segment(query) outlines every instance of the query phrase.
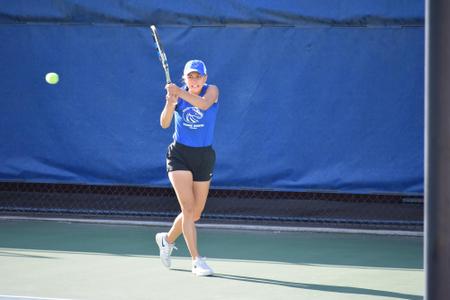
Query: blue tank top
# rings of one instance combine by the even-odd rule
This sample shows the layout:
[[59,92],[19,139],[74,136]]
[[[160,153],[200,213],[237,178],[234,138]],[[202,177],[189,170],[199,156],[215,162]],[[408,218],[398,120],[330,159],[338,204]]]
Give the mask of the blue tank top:
[[[203,110],[192,105],[180,97],[175,109],[175,131],[173,137],[174,141],[178,142],[185,145],[193,147],[203,147],[212,145],[213,141],[215,122],[218,109],[218,102],[215,103],[206,110]],[[205,84],[199,96],[204,96],[209,85]]]

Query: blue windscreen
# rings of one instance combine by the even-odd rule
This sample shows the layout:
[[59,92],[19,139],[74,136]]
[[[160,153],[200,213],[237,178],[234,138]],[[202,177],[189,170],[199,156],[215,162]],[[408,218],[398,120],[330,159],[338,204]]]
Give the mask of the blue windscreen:
[[[258,1],[192,1],[86,1],[9,1],[0,5],[0,181],[141,185],[159,187],[169,185],[165,168],[165,152],[172,139],[173,127],[165,130],[159,126],[159,117],[165,101],[164,74],[153,46],[149,25],[156,23],[167,54],[173,80],[180,85],[184,62],[194,58],[205,60],[208,70],[208,81],[220,88],[220,106],[214,140],[217,160],[212,186],[219,188],[306,191],[328,191],[352,193],[423,193],[424,1],[372,0]],[[43,78],[48,71],[60,74],[60,83],[48,85]]]

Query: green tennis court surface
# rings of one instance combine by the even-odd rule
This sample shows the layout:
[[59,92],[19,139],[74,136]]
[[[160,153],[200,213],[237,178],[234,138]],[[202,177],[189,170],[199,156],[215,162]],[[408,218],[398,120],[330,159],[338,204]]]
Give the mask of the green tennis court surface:
[[190,262],[184,241],[180,239],[177,243],[179,250],[174,252],[173,269],[169,271],[161,265],[153,234],[166,228],[143,226],[90,224],[35,221],[14,221],[2,220],[0,224],[0,299],[128,299],[354,299],[421,299],[424,291],[424,275],[422,261],[422,239],[417,237],[291,232],[236,231],[211,229],[199,229],[199,245],[202,255],[207,256],[209,263],[216,273],[214,277],[196,278],[190,271]]

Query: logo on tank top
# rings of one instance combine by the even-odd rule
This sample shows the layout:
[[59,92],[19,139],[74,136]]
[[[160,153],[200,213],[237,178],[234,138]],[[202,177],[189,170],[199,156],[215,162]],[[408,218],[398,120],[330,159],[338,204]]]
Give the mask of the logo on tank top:
[[199,124],[200,120],[203,118],[204,114],[196,107],[188,107],[184,109],[183,110],[183,117],[182,115],[183,121],[183,125],[191,129],[195,129],[199,128],[204,127],[204,124]]

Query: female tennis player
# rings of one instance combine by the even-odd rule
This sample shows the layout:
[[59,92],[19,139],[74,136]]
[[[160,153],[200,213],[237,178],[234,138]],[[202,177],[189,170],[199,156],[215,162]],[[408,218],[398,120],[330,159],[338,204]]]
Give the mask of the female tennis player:
[[163,265],[170,268],[171,264],[170,256],[177,238],[183,233],[187,245],[192,258],[192,271],[195,275],[202,276],[212,275],[213,271],[207,264],[204,258],[200,256],[197,246],[197,235],[195,222],[199,220],[207,199],[215,162],[215,152],[212,146],[216,116],[218,109],[218,99],[219,91],[217,86],[207,84],[207,71],[204,62],[197,60],[191,60],[186,63],[183,74],[184,86],[180,88],[172,83],[165,86],[167,92],[165,105],[160,118],[160,123],[163,128],[169,128],[174,115],[175,131],[173,137],[173,142],[169,145],[166,160],[168,176],[177,196],[182,211],[175,219],[169,232],[158,233],[155,238],[160,251],[160,255]]

